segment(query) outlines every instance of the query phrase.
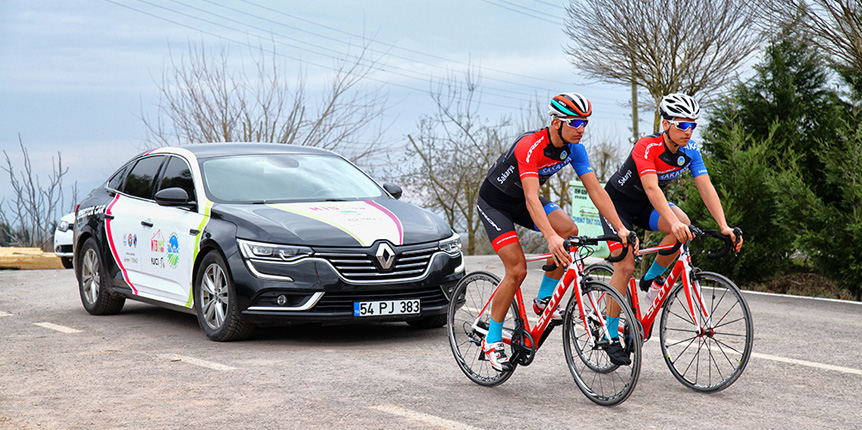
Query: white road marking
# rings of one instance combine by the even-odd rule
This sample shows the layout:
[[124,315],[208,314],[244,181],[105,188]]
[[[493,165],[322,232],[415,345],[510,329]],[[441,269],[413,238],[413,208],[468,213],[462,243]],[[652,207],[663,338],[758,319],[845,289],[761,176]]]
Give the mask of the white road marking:
[[6,316],[10,316],[14,314],[8,312],[2,311],[0,311],[0,317]]
[[825,364],[802,360],[786,358],[772,355],[756,353],[752,353],[752,356],[760,359],[764,359],[787,363],[800,365],[823,369],[836,371],[853,374],[862,375],[862,370],[837,366]]
[[40,323],[34,323],[34,325],[64,333],[71,334],[78,333],[82,331],[68,327],[47,322],[42,322]]
[[236,368],[229,366],[217,363],[186,356],[179,355],[173,354],[159,354],[158,357],[172,361],[180,361],[188,363],[194,365],[211,369],[216,370],[224,371],[235,370]]
[[475,430],[479,430],[476,428],[465,424],[431,415],[406,409],[392,404],[373,406],[369,408],[418,421],[437,427],[448,429]]

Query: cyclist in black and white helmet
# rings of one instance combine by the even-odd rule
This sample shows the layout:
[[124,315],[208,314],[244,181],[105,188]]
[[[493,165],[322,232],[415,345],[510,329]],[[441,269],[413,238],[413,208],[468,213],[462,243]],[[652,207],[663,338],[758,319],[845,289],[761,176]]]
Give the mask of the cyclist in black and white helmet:
[[[614,204],[620,219],[630,230],[635,225],[650,231],[660,231],[668,234],[663,238],[662,245],[688,241],[692,238],[688,227],[690,220],[681,209],[666,199],[663,189],[687,170],[693,175],[695,184],[704,203],[718,225],[722,233],[736,240],[733,230],[727,223],[720,199],[710,179],[697,145],[691,138],[700,116],[700,106],[693,97],[682,93],[672,93],[663,97],[658,106],[661,117],[662,132],[639,139],[624,164],[611,178],[605,187]],[[646,274],[641,278],[640,289],[658,294],[664,282],[662,275],[666,268],[677,258],[675,254],[666,256],[658,255]],[[635,265],[633,257],[630,253],[626,258],[614,265],[614,273],[609,283],[625,296],[627,282],[631,278]],[[607,235],[616,229],[604,219],[603,227]],[[618,244],[610,244],[612,254],[616,255],[622,247]],[[609,310],[610,316],[617,316],[620,312]],[[740,236],[736,251],[743,242]]]
[[[568,165],[572,166],[598,210],[607,217],[627,242],[628,230],[617,217],[610,199],[591,168],[586,150],[580,143],[592,112],[591,102],[579,93],[563,93],[552,98],[549,103],[550,123],[548,127],[522,134],[490,169],[479,191],[477,206],[480,216],[493,248],[503,263],[505,272],[493,299],[488,333],[482,345],[486,360],[499,372],[513,369],[505,352],[505,345],[502,341],[502,325],[514,296],[527,274],[525,257],[515,230],[515,224],[539,231],[544,235],[550,251],[558,261],[557,270],[547,273],[541,284],[533,308],[536,313],[541,313],[546,308],[555,287],[569,262],[569,255],[563,245],[564,238],[577,234],[578,230],[571,217],[556,204],[540,195],[540,186],[552,175]],[[562,319],[556,309],[551,316],[556,320]]]

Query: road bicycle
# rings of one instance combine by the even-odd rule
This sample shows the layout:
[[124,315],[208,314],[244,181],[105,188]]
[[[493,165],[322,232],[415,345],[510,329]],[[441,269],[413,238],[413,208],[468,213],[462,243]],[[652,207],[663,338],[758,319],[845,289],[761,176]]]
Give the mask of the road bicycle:
[[[701,270],[693,265],[688,242],[642,249],[637,252],[638,256],[654,253],[669,255],[680,252],[663,287],[653,301],[642,306],[638,297],[637,278],[630,279],[627,291],[627,299],[639,322],[638,328],[645,342],[650,339],[653,327],[660,310],[659,333],[662,354],[668,367],[677,380],[687,387],[699,392],[717,392],[731,386],[742,374],[751,356],[753,345],[753,321],[748,305],[740,290],[731,280],[720,274]],[[710,237],[724,240],[724,247],[717,252],[707,254],[707,258],[720,258],[736,247],[731,239],[714,230],[703,230],[690,225],[691,232],[698,238]],[[595,263],[585,269],[586,276],[608,283],[614,268],[606,263]],[[734,234],[741,239],[742,231],[737,228]]]
[[[636,321],[635,315],[620,293],[606,283],[584,277],[583,261],[588,254],[581,255],[581,248],[598,245],[599,241],[620,241],[616,235],[595,237],[569,237],[565,244],[572,260],[556,287],[547,306],[532,328],[527,316],[521,289],[518,289],[504,323],[503,340],[513,370],[500,372],[492,368],[481,349],[482,342],[488,331],[492,301],[500,281],[494,274],[482,271],[471,272],[459,282],[453,291],[449,307],[447,330],[451,348],[457,363],[466,376],[476,383],[485,386],[496,386],[509,379],[518,365],[528,366],[555,326],[562,324],[564,353],[568,367],[578,387],[589,399],[598,404],[609,406],[618,404],[626,400],[635,388],[640,371],[642,340],[638,331],[628,327]],[[630,353],[631,365],[620,366],[611,363],[606,351],[610,344],[605,310],[612,303],[616,303],[622,310],[620,314],[621,340],[625,350]],[[565,309],[562,323],[553,320],[552,314],[572,285],[574,289]],[[529,263],[552,258],[552,253],[526,257]],[[542,268],[547,271],[554,270],[556,265],[546,265]],[[617,259],[625,258],[626,247],[624,251]]]

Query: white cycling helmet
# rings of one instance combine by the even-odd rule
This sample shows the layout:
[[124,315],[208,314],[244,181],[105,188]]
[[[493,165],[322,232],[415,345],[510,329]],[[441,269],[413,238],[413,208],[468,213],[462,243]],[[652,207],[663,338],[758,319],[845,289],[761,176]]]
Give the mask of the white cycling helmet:
[[698,119],[700,112],[699,104],[691,96],[681,93],[673,93],[663,97],[660,104],[659,109],[661,114],[665,119],[678,118],[687,118],[695,120]]
[[549,103],[549,115],[560,118],[569,117],[589,117],[592,113],[590,101],[583,95],[576,93],[562,93],[552,98]]

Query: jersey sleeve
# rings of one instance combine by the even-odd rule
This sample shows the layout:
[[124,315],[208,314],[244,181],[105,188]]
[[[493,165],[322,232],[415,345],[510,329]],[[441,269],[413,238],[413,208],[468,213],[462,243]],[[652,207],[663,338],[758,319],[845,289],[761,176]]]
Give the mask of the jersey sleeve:
[[692,160],[689,166],[690,171],[693,177],[702,176],[700,175],[708,174],[707,170],[698,146],[694,141],[690,141],[686,153]]
[[524,138],[517,142],[514,153],[518,166],[519,177],[522,179],[526,177],[539,177],[538,168],[539,163],[538,160],[542,153],[543,148],[548,143],[543,139],[536,139],[536,140]]
[[648,174],[657,174],[657,171],[655,161],[660,150],[662,150],[663,143],[657,143],[642,139],[636,143],[632,151],[631,156],[636,166],[639,177]]
[[582,144],[569,145],[572,159],[571,164],[578,177],[580,177],[588,173],[593,172],[586,149]]

